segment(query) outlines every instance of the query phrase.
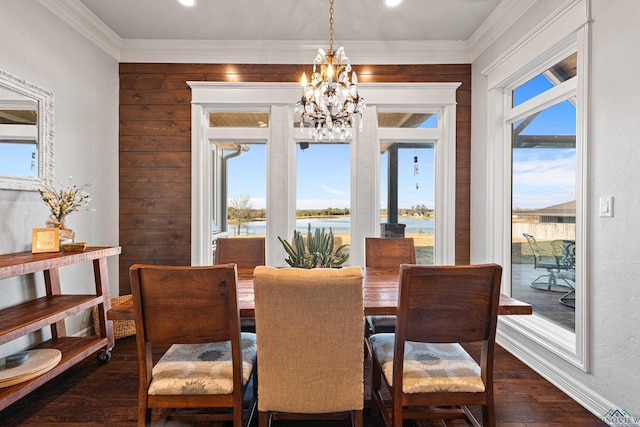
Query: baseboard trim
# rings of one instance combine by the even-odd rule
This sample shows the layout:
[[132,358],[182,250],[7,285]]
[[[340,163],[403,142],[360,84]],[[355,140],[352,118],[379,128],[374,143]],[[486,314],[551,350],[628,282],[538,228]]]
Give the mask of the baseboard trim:
[[507,328],[501,328],[497,331],[496,342],[505,349],[586,409],[596,416],[601,418],[608,410],[619,407],[562,370],[563,366],[558,366],[553,364],[539,354],[531,351],[531,347],[539,347],[533,342],[522,343],[522,336],[510,334]]

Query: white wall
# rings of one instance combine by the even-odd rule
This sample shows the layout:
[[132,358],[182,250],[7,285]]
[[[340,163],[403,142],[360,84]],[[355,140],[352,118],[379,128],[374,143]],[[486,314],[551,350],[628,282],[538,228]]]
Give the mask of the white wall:
[[[67,184],[70,174],[76,184],[90,183],[88,190],[92,199],[88,207],[96,210],[74,212],[67,219],[67,225],[75,231],[77,241],[85,241],[94,246],[118,244],[118,63],[35,0],[1,0],[0,27],[0,68],[54,93],[55,109],[55,177]],[[31,228],[43,227],[49,211],[36,192],[0,190],[0,254],[31,250]],[[33,278],[8,279],[0,281],[0,307],[16,304],[23,300],[43,293],[41,273],[33,284]],[[93,278],[91,263],[60,269],[63,292],[90,293]],[[89,317],[86,313],[67,323],[67,332],[72,334],[90,326]],[[109,259],[110,287],[112,295],[117,295],[118,285],[117,257]],[[22,341],[7,347],[22,347]],[[6,345],[0,352],[6,354]]]
[[[588,372],[581,371],[528,340],[520,338],[521,343],[529,349],[533,357],[565,374],[573,384],[557,384],[562,388],[568,387],[579,393],[583,404],[601,417],[603,409],[622,408],[640,417],[640,245],[635,237],[640,226],[640,195],[638,191],[640,151],[640,87],[639,83],[640,56],[638,52],[640,4],[637,0],[592,0],[591,85],[589,158],[588,223],[589,228],[587,257],[585,261],[590,311],[588,320],[590,351]],[[471,242],[471,262],[487,262],[484,242],[491,238],[484,226],[484,218],[489,213],[486,159],[487,147],[487,82],[481,71],[563,3],[556,0],[538,0],[534,6],[473,63],[473,84]],[[598,218],[598,197],[615,196],[614,218]]]

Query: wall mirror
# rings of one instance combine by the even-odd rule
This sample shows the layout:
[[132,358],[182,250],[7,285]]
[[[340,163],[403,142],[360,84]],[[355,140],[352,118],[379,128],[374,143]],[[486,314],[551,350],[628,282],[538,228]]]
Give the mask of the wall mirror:
[[36,191],[42,183],[50,181],[53,177],[54,161],[54,106],[53,93],[0,69],[0,189]]

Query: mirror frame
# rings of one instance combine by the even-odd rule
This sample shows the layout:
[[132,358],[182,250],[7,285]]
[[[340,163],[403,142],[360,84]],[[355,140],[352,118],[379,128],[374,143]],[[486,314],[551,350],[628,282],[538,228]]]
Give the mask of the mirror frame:
[[0,174],[0,189],[15,190],[37,191],[44,182],[48,183],[54,178],[54,97],[53,92],[47,90],[5,71],[0,68],[0,86],[6,89],[36,101],[38,118],[37,127],[38,169],[38,178]]

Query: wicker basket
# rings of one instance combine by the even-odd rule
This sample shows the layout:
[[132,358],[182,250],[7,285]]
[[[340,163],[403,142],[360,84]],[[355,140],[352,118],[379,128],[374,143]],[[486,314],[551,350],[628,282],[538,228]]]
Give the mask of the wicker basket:
[[[117,339],[135,335],[135,322],[132,320],[112,320],[114,339]],[[96,335],[100,335],[100,326],[97,306],[94,306],[92,310],[93,323]],[[112,307],[131,299],[132,295],[129,294],[112,298],[110,299]]]

